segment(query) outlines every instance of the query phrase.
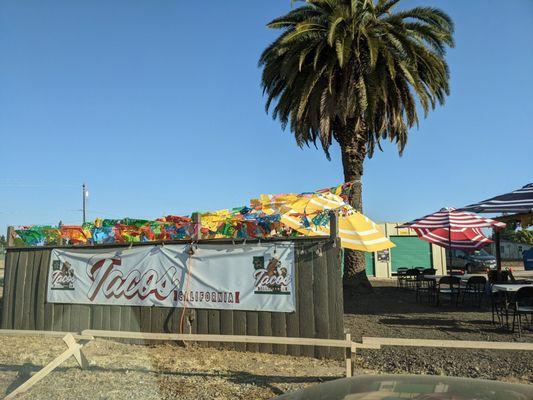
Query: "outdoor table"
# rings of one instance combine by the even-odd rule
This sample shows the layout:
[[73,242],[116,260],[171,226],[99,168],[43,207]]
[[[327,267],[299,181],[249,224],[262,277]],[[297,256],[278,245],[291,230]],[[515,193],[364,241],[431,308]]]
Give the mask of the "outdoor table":
[[[460,280],[460,285],[462,289],[468,288],[467,287],[467,283],[470,278],[479,276],[480,277],[484,277],[488,283],[487,274],[465,274],[461,276],[460,275],[461,282]],[[487,286],[485,286],[485,291],[487,290]]]
[[507,329],[509,329],[509,314],[508,316],[509,308],[509,303],[510,305],[509,297],[516,294],[519,289],[525,287],[533,286],[533,282],[529,283],[525,283],[515,284],[511,283],[501,284],[494,284],[492,287],[492,293],[501,292],[505,293],[505,297],[504,306],[506,322]]
[[428,293],[428,302],[432,303],[432,297],[431,292],[435,290],[437,284],[441,278],[447,276],[452,276],[450,275],[423,275],[422,274],[421,279],[429,282]]
[[523,284],[512,284],[507,283],[509,284],[495,284],[491,287],[493,292],[497,291],[508,292],[516,292],[521,288],[531,286],[533,285],[533,283]]
[[486,277],[486,275],[484,274],[473,274],[455,275],[451,275],[447,274],[449,275],[423,275],[423,278],[429,280],[437,281],[441,278],[445,276],[456,276],[460,278],[461,282],[467,282],[469,278],[476,276],[481,276]]
[[422,278],[428,280],[438,281],[441,278],[448,275],[423,275]]
[[487,274],[465,274],[460,276],[461,280],[461,281],[465,282],[468,281],[469,278],[477,276],[481,276],[487,278]]
[[482,276],[486,278],[486,274],[473,274],[453,275],[448,274],[446,275],[422,275],[422,279],[428,281],[430,281],[434,288],[438,282],[442,277],[449,276],[455,276],[459,278],[460,282],[459,291],[464,290],[469,279],[470,278],[476,276]]
[[[441,278],[448,275],[422,275],[422,280],[429,281],[430,289],[434,289],[436,285],[440,279]],[[428,301],[432,301],[431,300],[428,296]]]
[[434,287],[440,279],[441,278],[448,275],[422,275],[422,279],[431,282],[432,287]]

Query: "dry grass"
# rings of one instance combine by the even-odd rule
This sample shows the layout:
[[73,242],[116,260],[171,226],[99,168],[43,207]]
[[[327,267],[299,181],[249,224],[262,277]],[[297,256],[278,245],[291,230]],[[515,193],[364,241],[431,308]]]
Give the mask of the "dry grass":
[[[86,345],[85,352],[91,363],[91,369],[81,371],[73,359],[69,360],[26,393],[19,399],[222,399],[266,399],[313,384],[343,376],[344,368],[341,362],[308,358],[254,353],[246,353],[193,346],[183,347],[175,345],[144,346],[97,340]],[[458,308],[446,306],[438,308],[415,303],[413,293],[392,288],[390,282],[374,282],[375,288],[372,293],[346,300],[345,326],[350,330],[355,341],[367,336],[456,339],[460,340],[533,341],[533,334],[527,332],[521,339],[490,324],[490,312],[488,308]],[[515,352],[385,347],[380,350],[363,350],[356,359],[357,373],[411,373],[488,378],[512,382],[533,383],[533,358],[529,352]],[[62,339],[0,336],[0,393],[8,393],[66,349]]]
[[[342,363],[337,361],[254,353],[247,353],[190,346],[186,348],[173,345],[147,346],[127,344],[101,340],[96,340],[86,345],[85,352],[91,363],[90,369],[82,372],[72,358],[27,392],[20,399],[128,399],[132,398],[153,399],[174,399],[179,398],[202,399],[267,399],[285,392],[299,389],[308,385],[343,376],[344,371]],[[23,337],[0,337],[0,359],[2,371],[0,375],[0,392],[5,393],[11,391],[66,348],[61,339]]]

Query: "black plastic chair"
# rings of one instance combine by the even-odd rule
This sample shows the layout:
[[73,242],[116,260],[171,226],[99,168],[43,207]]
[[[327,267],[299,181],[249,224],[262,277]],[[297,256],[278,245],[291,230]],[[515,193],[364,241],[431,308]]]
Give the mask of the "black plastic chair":
[[417,284],[419,275],[420,275],[420,271],[419,270],[415,268],[410,268],[406,273],[406,280],[405,278],[406,287],[412,289],[416,289]]
[[507,301],[507,297],[505,293],[497,291],[491,291],[491,301],[492,321],[493,325],[496,322],[495,317],[497,317],[499,325],[503,327],[504,325],[504,320],[506,313]]
[[[512,329],[514,333],[515,323],[516,318],[518,315],[518,334],[520,338],[522,329],[522,315],[524,315],[527,322],[527,316],[530,315],[533,319],[533,286],[529,287],[523,287],[518,290],[515,297],[514,309]],[[531,325],[531,321],[529,321],[529,325]]]
[[402,288],[405,286],[405,282],[407,277],[406,274],[409,268],[399,267],[396,272],[397,274],[397,286],[398,288]]
[[433,289],[433,283],[435,282],[424,278],[425,275],[436,275],[436,269],[432,268],[426,268],[421,270],[420,274],[417,276],[416,295],[416,299],[417,303],[421,299],[423,295],[427,295],[429,303],[431,297],[431,292]]
[[450,295],[450,304],[452,304],[455,296],[455,303],[456,307],[458,304],[460,293],[460,277],[456,276],[443,276],[438,282],[435,286],[436,306],[440,306],[440,299],[441,295]]
[[509,275],[508,271],[503,270],[502,272],[501,270],[499,275],[497,270],[490,270],[488,273],[488,280],[490,284],[505,283],[509,281]]
[[[492,300],[492,322],[495,323],[494,316],[496,315],[501,326],[505,326],[509,330],[509,312],[513,310],[515,306],[515,302],[517,291],[494,291],[491,284]],[[505,285],[518,285],[527,284],[530,283],[524,280],[519,280],[514,282],[506,282]]]
[[471,300],[472,305],[477,304],[477,307],[481,307],[481,303],[484,295],[487,282],[487,279],[483,276],[473,276],[468,279],[466,283],[465,287],[461,288],[462,296],[462,302],[464,305],[465,297],[468,294]]

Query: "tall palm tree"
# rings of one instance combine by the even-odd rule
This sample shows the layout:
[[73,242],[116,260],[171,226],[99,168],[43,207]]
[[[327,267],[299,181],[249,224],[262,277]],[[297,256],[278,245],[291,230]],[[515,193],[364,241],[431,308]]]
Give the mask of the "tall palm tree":
[[[340,145],[345,181],[354,183],[349,199],[351,205],[362,211],[362,180],[364,158],[372,156],[376,146],[380,148],[380,140],[385,139],[396,142],[401,155],[407,142],[408,129],[418,123],[418,111],[423,110],[425,117],[437,104],[442,104],[449,93],[449,71],[445,58],[446,46],[453,46],[453,22],[447,14],[435,8],[421,7],[393,12],[393,8],[400,0],[307,0],[305,4],[270,22],[267,27],[282,30],[278,38],[262,52],[259,64],[263,68],[262,87],[267,96],[266,108],[267,113],[275,102],[272,113],[274,119],[279,119],[284,130],[288,124],[299,146],[320,143],[328,159],[331,143],[335,139]],[[367,283],[363,253],[345,251],[345,284],[355,285]]]

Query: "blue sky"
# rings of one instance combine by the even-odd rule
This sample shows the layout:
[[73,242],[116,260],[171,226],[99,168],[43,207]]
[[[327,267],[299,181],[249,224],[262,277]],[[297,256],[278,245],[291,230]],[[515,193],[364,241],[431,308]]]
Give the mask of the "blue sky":
[[[0,9],[0,231],[5,232],[6,225],[80,223],[81,185],[85,181],[89,188],[88,216],[154,218],[166,214],[183,215],[195,210],[217,209],[242,205],[261,193],[304,192],[341,183],[342,169],[337,147],[332,150],[333,160],[328,162],[320,150],[297,148],[292,137],[265,113],[257,61],[263,48],[273,40],[277,32],[266,29],[266,22],[290,10],[291,0],[172,1],[128,0],[99,1],[3,0]],[[533,182],[533,45],[533,1],[472,0],[468,1],[402,0],[402,7],[429,5],[444,9],[456,23],[456,46],[448,55],[451,72],[451,97],[412,132],[404,155],[399,158],[394,145],[387,145],[364,165],[364,212],[377,221],[395,221],[414,218],[446,206],[461,206]]]

